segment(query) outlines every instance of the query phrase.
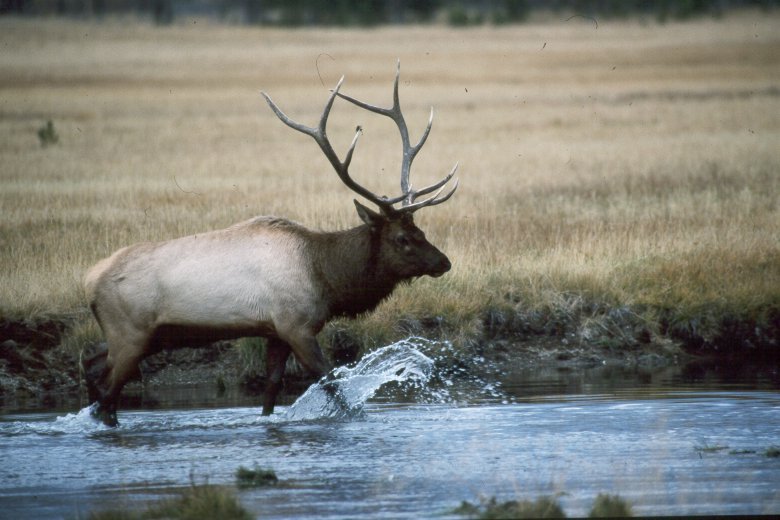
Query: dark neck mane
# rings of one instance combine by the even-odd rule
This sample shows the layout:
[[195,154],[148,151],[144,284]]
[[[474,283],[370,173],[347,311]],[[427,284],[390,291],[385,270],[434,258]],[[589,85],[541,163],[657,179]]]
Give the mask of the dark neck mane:
[[400,280],[391,274],[384,272],[379,261],[380,250],[379,237],[370,233],[368,226],[364,225],[349,230],[319,234],[314,253],[314,268],[317,276],[325,287],[324,297],[329,303],[330,316],[354,316],[372,310],[390,295]]

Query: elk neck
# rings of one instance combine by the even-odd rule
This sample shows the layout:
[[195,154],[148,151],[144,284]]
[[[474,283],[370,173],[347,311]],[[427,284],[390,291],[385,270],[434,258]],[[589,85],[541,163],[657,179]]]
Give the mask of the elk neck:
[[383,300],[389,296],[401,280],[398,276],[391,273],[382,265],[381,254],[381,238],[378,233],[372,233],[366,224],[344,231],[322,233],[319,237],[314,256],[314,271],[322,283],[331,316],[354,316],[372,310]]

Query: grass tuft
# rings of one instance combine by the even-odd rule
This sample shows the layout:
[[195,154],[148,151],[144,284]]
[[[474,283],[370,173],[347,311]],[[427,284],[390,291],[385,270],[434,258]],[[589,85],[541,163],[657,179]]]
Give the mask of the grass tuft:
[[499,502],[494,496],[487,500],[478,505],[474,505],[467,501],[463,501],[460,506],[452,511],[455,514],[482,519],[510,519],[533,518],[566,518],[565,513],[555,499],[548,497],[541,497],[533,501],[518,501],[514,500]]
[[190,488],[179,497],[163,501],[150,507],[143,517],[153,519],[179,519],[183,520],[206,519],[244,520],[254,518],[238,501],[234,494],[226,488],[208,485],[198,485]]
[[41,146],[45,148],[45,147],[59,143],[59,136],[55,129],[52,121],[49,119],[45,125],[38,129],[37,133]]
[[703,445],[694,447],[695,451],[699,453],[718,453],[729,449],[729,447],[724,445],[708,445],[707,444]]
[[594,518],[621,517],[629,517],[633,516],[630,504],[620,497],[616,495],[603,494],[599,494],[596,498],[589,514],[589,517]]
[[261,468],[255,465],[253,469],[249,469],[241,465],[236,472],[236,483],[239,488],[245,488],[262,487],[276,484],[278,479],[275,473],[272,469]]
[[[566,518],[566,514],[556,499],[551,497],[540,497],[533,501],[523,500],[512,500],[500,502],[494,497],[487,499],[481,499],[480,503],[476,505],[464,500],[459,507],[452,510],[453,514],[465,516],[470,518],[485,519],[556,518]],[[589,514],[590,518],[605,517],[633,517],[630,504],[617,495],[599,494],[596,498]]]
[[208,520],[212,519],[235,520],[248,520],[255,517],[239,503],[233,492],[227,488],[210,485],[192,485],[175,498],[165,499],[149,504],[145,511],[113,510],[106,510],[93,512],[87,517],[91,520],[134,520],[157,519],[184,520]]

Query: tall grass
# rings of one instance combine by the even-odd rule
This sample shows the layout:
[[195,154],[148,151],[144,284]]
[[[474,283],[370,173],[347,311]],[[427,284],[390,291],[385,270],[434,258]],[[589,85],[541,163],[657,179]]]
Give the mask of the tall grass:
[[[744,13],[721,20],[646,26],[631,22],[587,24],[574,21],[492,29],[404,28],[288,31],[191,24],[161,29],[134,22],[97,24],[4,18],[0,24],[0,190],[0,317],[16,319],[72,315],[88,320],[80,286],[82,274],[95,261],[132,242],[161,240],[225,226],[257,214],[278,214],[324,230],[357,225],[350,193],[337,179],[313,142],[281,124],[262,101],[258,90],[265,89],[290,116],[314,124],[332,85],[345,73],[344,92],[374,103],[389,104],[396,57],[402,62],[401,100],[414,137],[423,130],[431,103],[436,110],[433,133],[411,172],[418,186],[440,178],[459,160],[461,187],[451,202],[419,212],[418,223],[453,261],[453,272],[437,280],[421,280],[401,289],[377,311],[353,326],[366,334],[393,335],[400,317],[445,316],[458,331],[468,333],[484,309],[511,301],[529,308],[555,307],[570,294],[606,304],[650,307],[685,314],[710,308],[743,313],[780,305],[780,146],[780,18],[774,15]],[[381,193],[396,194],[401,145],[391,123],[343,103],[336,105],[328,132],[339,150],[346,150],[357,123],[365,128],[351,169],[360,182]],[[51,119],[60,141],[42,148],[35,132]]]

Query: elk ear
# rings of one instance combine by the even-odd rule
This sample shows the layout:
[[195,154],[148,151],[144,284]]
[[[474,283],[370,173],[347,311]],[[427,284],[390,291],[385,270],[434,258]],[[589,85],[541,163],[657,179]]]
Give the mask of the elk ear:
[[385,218],[380,214],[371,210],[356,200],[354,200],[355,205],[359,216],[364,223],[370,226],[371,230],[375,230],[382,226],[381,225]]

